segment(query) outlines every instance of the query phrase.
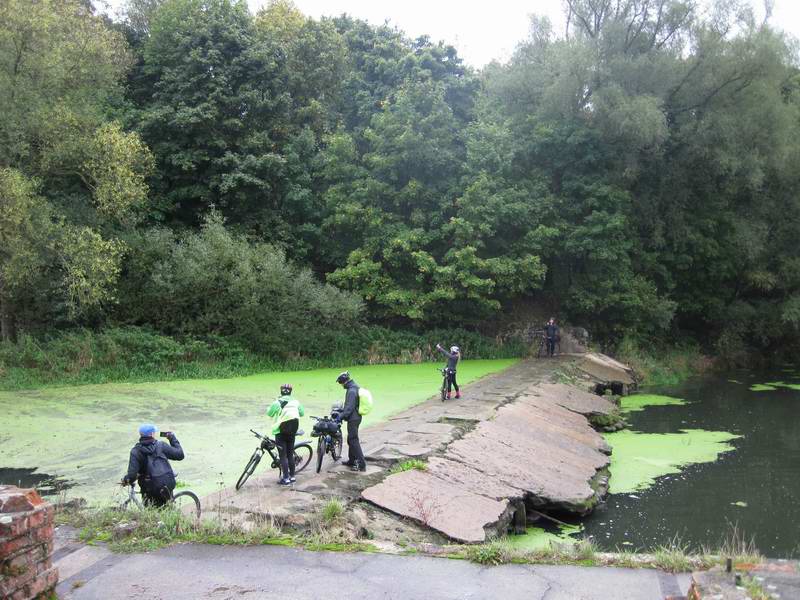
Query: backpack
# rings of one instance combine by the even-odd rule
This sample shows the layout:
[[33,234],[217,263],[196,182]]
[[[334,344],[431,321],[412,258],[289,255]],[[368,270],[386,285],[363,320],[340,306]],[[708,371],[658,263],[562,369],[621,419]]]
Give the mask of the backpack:
[[370,391],[365,388],[361,387],[359,390],[359,398],[358,413],[363,416],[370,413],[373,407],[374,403],[372,395]]
[[156,442],[156,446],[153,452],[147,456],[145,476],[155,482],[161,482],[166,478],[173,478],[174,474],[170,464],[165,456],[161,447],[161,443]]

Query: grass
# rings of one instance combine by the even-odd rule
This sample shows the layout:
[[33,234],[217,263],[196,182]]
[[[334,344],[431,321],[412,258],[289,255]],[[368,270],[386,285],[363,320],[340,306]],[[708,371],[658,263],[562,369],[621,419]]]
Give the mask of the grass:
[[622,342],[615,354],[615,358],[630,365],[641,379],[640,384],[651,386],[662,385],[674,385],[686,380],[690,377],[708,371],[713,365],[711,359],[701,353],[699,349],[693,346],[652,348],[627,336]]
[[632,552],[627,550],[610,553],[600,552],[592,539],[584,538],[574,543],[563,543],[552,541],[542,547],[528,549],[515,545],[509,537],[495,539],[482,544],[464,546],[452,553],[454,558],[466,559],[482,565],[496,565],[513,563],[530,564],[564,564],[580,566],[611,566],[629,568],[652,568],[670,572],[687,572],[724,564],[727,558],[732,558],[735,565],[744,567],[760,563],[763,559],[756,549],[752,540],[746,540],[735,525],[731,529],[719,548],[712,550],[704,547],[700,552],[693,552],[677,536],[669,544],[658,547],[651,553]]
[[174,338],[146,328],[132,327],[111,327],[98,331],[87,329],[56,331],[39,337],[23,334],[16,343],[0,341],[0,390],[19,390],[55,386],[124,382],[128,383],[238,377],[273,371],[288,372],[353,365],[396,364],[422,363],[440,358],[434,346],[437,341],[457,340],[469,359],[517,358],[527,355],[527,345],[517,339],[502,341],[463,329],[426,331],[394,330],[378,326],[366,326],[355,329],[345,336],[337,336],[325,345],[319,336],[312,336],[321,347],[304,347],[303,354],[281,350],[281,355],[260,354],[252,351],[234,338],[217,336]]
[[734,566],[739,565],[749,565],[761,563],[763,557],[756,547],[754,538],[746,538],[744,534],[735,523],[729,524],[729,530],[718,549],[713,550],[706,548],[703,549],[703,554],[718,557],[721,562],[728,558],[732,559]]
[[688,545],[682,544],[677,537],[672,540],[670,544],[665,546],[659,546],[655,551],[653,555],[653,565],[657,568],[671,573],[686,572],[693,570],[695,562],[690,555]]
[[545,547],[533,550],[528,550],[517,547],[510,543],[509,539],[504,537],[492,540],[482,544],[467,546],[460,551],[456,552],[456,556],[483,565],[496,565],[513,563],[526,564],[567,564],[583,566],[593,566],[598,565],[596,544],[591,540],[586,538],[573,543],[551,543]]
[[161,509],[153,508],[122,510],[113,507],[69,509],[57,510],[56,521],[59,525],[65,524],[79,529],[79,539],[90,545],[104,543],[115,553],[147,552],[178,543],[195,543],[219,545],[272,545],[295,546],[317,551],[372,552],[378,550],[375,546],[359,538],[359,532],[344,509],[344,505],[339,499],[330,499],[310,516],[308,529],[299,534],[290,535],[280,530],[272,519],[263,519],[247,527],[215,519],[197,521],[169,507]]
[[344,505],[338,498],[332,498],[326,502],[322,509],[321,514],[322,521],[329,524],[335,523],[343,517],[344,513]]
[[426,462],[418,459],[411,459],[406,461],[399,463],[391,468],[390,473],[394,474],[406,471],[413,470],[426,471],[428,467]]
[[246,529],[212,520],[197,521],[171,508],[158,509],[152,508],[124,510],[108,507],[99,509],[62,510],[58,512],[57,523],[70,525],[80,530],[79,538],[87,544],[106,543],[113,552],[125,553],[150,551],[179,542],[191,542],[222,545],[248,545],[286,543],[289,539],[270,521],[263,521],[252,528]]
[[743,576],[741,580],[742,584],[748,595],[751,600],[772,600],[774,597],[764,590],[760,582],[753,577],[747,576]]

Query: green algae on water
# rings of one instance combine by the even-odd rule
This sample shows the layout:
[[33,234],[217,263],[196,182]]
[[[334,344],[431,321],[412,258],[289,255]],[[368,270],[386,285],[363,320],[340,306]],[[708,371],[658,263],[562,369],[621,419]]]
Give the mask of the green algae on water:
[[683,399],[663,395],[649,394],[636,394],[622,397],[621,402],[621,410],[624,412],[634,412],[641,411],[650,406],[685,405],[686,401]]
[[643,490],[653,485],[658,477],[680,472],[682,468],[691,464],[714,462],[720,454],[735,449],[728,442],[742,436],[722,431],[682,430],[678,433],[640,433],[626,430],[603,435],[612,447],[610,471],[611,472],[609,493],[627,493]]
[[[296,397],[304,404],[306,415],[301,421],[305,441],[311,431],[311,415],[328,414],[332,404],[344,400],[344,390],[334,382],[342,368],[270,373],[227,379],[171,381],[158,383],[86,385],[23,391],[0,392],[0,468],[34,468],[74,483],[68,497],[82,497],[92,502],[110,499],[127,467],[129,451],[138,438],[136,431],[140,423],[153,422],[163,430],[175,430],[186,453],[186,460],[173,463],[180,480],[201,496],[232,486],[257,444],[249,429],[267,433],[272,423],[266,416],[267,407],[278,394],[281,383],[293,383]],[[355,380],[372,391],[376,406],[364,421],[364,426],[380,423],[392,416],[433,396],[442,382],[435,363],[359,366],[349,368]],[[459,380],[465,383],[511,366],[516,360],[469,360],[459,365]],[[267,473],[270,466],[263,460],[255,476]],[[302,474],[312,474],[311,467]]]
[[583,525],[577,525],[558,526],[555,532],[538,527],[528,527],[525,534],[521,535],[507,536],[508,543],[514,548],[531,551],[542,550],[547,550],[554,544],[574,544],[579,541],[573,536],[583,531]]
[[757,392],[770,391],[775,391],[777,388],[772,385],[768,384],[755,384],[750,386],[749,391]]
[[780,388],[790,389],[800,391],[800,384],[792,384],[779,381],[775,382],[769,382],[761,384],[755,384],[750,386],[749,390],[755,392],[770,391],[774,391]]

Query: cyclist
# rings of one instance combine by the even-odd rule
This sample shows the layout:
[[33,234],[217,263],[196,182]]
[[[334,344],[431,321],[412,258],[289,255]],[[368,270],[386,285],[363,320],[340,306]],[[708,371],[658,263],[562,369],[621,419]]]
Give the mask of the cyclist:
[[156,426],[152,424],[142,424],[138,430],[140,437],[138,443],[131,449],[128,470],[122,481],[126,485],[130,485],[138,480],[145,505],[163,506],[170,500],[176,484],[175,475],[168,460],[184,460],[184,452],[175,434],[171,432],[162,432],[162,436],[168,438],[169,444],[155,439]]
[[461,352],[459,346],[451,346],[449,352],[437,343],[436,349],[448,358],[447,368],[447,399],[451,399],[451,391],[454,387],[456,394],[456,399],[461,398],[459,387],[456,381],[456,377],[457,365],[461,357]]
[[267,412],[267,416],[274,418],[273,433],[278,450],[281,470],[281,477],[278,483],[284,486],[296,482],[294,453],[295,439],[299,426],[299,418],[305,415],[304,409],[300,402],[291,396],[293,388],[289,383],[280,386],[280,396],[270,406]]
[[336,382],[346,389],[344,406],[341,411],[333,415],[337,422],[347,421],[348,461],[341,463],[355,471],[366,471],[366,465],[359,439],[359,428],[362,418],[359,412],[359,387],[346,370],[337,377]]
[[555,322],[555,320],[552,316],[546,325],[545,324],[544,330],[547,348],[547,356],[554,357],[555,345],[559,337],[559,329]]

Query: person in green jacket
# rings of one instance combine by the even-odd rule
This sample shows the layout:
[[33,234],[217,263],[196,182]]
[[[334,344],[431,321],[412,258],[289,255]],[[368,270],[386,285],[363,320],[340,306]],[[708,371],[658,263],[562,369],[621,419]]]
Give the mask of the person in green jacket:
[[283,384],[280,389],[281,396],[272,403],[266,414],[274,419],[272,432],[274,436],[279,453],[281,470],[281,478],[278,485],[286,486],[290,485],[296,481],[295,474],[295,456],[294,451],[295,439],[299,426],[299,418],[304,416],[304,408],[299,402],[291,396],[293,387],[289,384]]

